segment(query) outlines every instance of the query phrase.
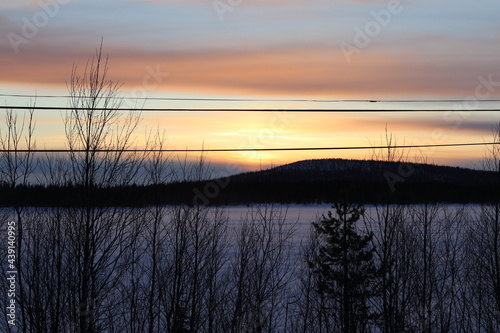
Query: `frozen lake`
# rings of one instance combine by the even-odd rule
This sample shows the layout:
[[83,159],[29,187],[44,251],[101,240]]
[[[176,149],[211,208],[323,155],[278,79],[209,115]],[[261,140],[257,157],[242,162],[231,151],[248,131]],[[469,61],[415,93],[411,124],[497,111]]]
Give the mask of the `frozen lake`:
[[[323,204],[321,205],[272,205],[273,208],[281,211],[281,214],[286,215],[286,221],[291,227],[294,223],[297,230],[295,234],[306,236],[313,221],[318,220],[316,219],[331,209],[331,205],[327,204]],[[232,206],[228,207],[225,207],[229,220],[230,226],[238,226],[241,222],[249,213],[252,208],[256,210],[258,206]]]
[[[267,206],[280,211],[282,215],[286,215],[286,221],[288,225],[294,226],[296,230],[294,234],[297,240],[307,236],[313,221],[317,221],[321,216],[329,211],[333,211],[332,204],[308,205],[280,205],[276,204]],[[242,221],[252,209],[258,209],[258,205],[253,206],[231,206],[222,208],[226,211],[229,221],[229,227],[238,227]],[[451,213],[455,213],[460,209],[464,207],[470,213],[476,212],[480,210],[481,205],[471,205],[438,204],[428,206],[437,208],[437,222],[443,217],[444,212]],[[365,205],[365,221],[376,219],[377,215],[377,209],[382,210],[384,206]],[[423,206],[419,205],[406,205],[402,207],[406,213]],[[358,222],[358,227],[363,231],[365,227],[365,223],[361,218]]]

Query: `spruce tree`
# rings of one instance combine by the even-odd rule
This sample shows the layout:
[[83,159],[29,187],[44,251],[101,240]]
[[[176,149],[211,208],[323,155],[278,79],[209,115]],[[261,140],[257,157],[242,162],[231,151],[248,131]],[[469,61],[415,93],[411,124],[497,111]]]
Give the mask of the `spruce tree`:
[[368,300],[375,295],[374,281],[377,275],[377,270],[375,266],[373,257],[374,249],[371,245],[373,234],[362,235],[357,232],[356,223],[365,212],[364,208],[360,205],[345,203],[336,203],[332,206],[335,214],[330,211],[322,217],[321,221],[313,224],[320,240],[319,247],[314,257],[309,263],[317,276],[317,290],[324,297],[328,298],[335,304],[333,309],[323,309],[327,311],[337,311],[333,314],[338,320],[338,324],[341,328],[341,332],[346,333],[363,332],[367,330],[368,321],[374,317],[368,304]]

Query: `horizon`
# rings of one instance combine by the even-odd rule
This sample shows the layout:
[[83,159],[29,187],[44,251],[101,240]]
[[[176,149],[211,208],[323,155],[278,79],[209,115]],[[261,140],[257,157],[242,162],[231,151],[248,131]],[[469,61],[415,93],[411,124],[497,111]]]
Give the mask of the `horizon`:
[[[273,112],[142,112],[142,124],[137,131],[137,146],[142,147],[146,131],[157,128],[165,133],[169,150],[205,149],[379,146],[385,142],[385,128],[398,143],[408,145],[491,142],[492,127],[499,122],[500,76],[499,41],[500,3],[461,1],[417,2],[392,0],[369,3],[354,0],[269,2],[256,0],[230,1],[127,0],[121,1],[44,0],[3,1],[0,7],[2,74],[0,81],[0,100],[6,106],[31,106],[37,94],[36,107],[67,107],[68,84],[73,64],[81,72],[103,40],[103,55],[109,56],[109,79],[123,84],[120,93],[124,107],[200,109],[269,109]],[[336,158],[368,159],[371,151],[268,151],[264,152],[207,153],[212,164],[226,166],[236,164],[246,172],[307,159]],[[60,149],[65,147],[64,127],[60,110],[35,111],[37,144],[40,149]],[[421,150],[429,163],[466,167],[478,167],[487,147],[443,147]],[[358,110],[356,112],[288,112],[294,109]],[[394,112],[415,109],[425,112]],[[200,154],[189,154],[190,161]]]

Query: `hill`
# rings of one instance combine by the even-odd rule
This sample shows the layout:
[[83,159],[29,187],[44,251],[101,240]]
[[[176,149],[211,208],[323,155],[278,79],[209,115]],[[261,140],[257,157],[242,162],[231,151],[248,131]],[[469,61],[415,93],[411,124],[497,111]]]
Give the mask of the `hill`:
[[228,204],[232,203],[259,202],[311,203],[326,202],[346,198],[367,203],[384,202],[402,203],[425,202],[446,202],[450,203],[485,202],[496,199],[499,186],[499,177],[498,173],[456,167],[425,164],[416,164],[362,160],[328,159],[301,161],[262,171],[241,174],[229,177],[229,184],[214,201]]
[[[95,205],[118,206],[139,206],[173,204],[229,205],[259,203],[322,203],[345,199],[366,203],[485,203],[500,199],[499,183],[500,177],[498,173],[455,167],[424,164],[415,164],[362,160],[330,159],[318,159],[301,161],[280,166],[267,170],[239,174],[228,177],[196,182],[181,182],[150,186],[127,186],[111,188],[92,188],[92,199]],[[11,189],[0,186],[0,199],[4,206],[18,205],[33,206],[79,206],[84,192],[81,187],[73,185],[61,187],[44,187],[40,186]]]

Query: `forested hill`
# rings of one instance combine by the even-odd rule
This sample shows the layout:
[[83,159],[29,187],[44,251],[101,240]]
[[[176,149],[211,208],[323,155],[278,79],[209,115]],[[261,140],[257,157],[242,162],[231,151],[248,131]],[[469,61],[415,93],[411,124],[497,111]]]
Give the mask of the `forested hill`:
[[300,203],[325,202],[345,198],[366,203],[375,202],[401,202],[405,203],[418,202],[486,202],[496,199],[500,188],[498,173],[455,167],[424,164],[359,160],[331,159],[301,161],[262,171],[241,174],[230,177],[230,184],[222,191],[219,200],[229,203],[233,203],[239,200],[243,202],[291,202]]
[[275,181],[300,182],[323,181],[339,181],[370,182],[385,181],[386,177],[399,176],[405,180],[399,183],[437,182],[461,184],[488,184],[498,179],[496,173],[456,167],[427,164],[420,164],[363,160],[329,159],[316,159],[296,162],[276,167],[268,170],[245,173],[231,177],[232,181],[244,182]]
[[152,186],[125,186],[121,187],[84,189],[78,186],[51,187],[47,188],[39,186],[13,190],[3,186],[0,191],[0,201],[4,207],[17,204],[31,206],[80,206],[86,195],[96,205],[123,206],[142,206],[162,204],[213,205],[229,205],[273,202],[278,203],[325,203],[343,199],[365,203],[476,203],[496,201],[500,199],[499,173],[446,166],[361,160],[329,159],[301,161],[261,171],[244,173],[228,177],[199,182],[181,182]]

